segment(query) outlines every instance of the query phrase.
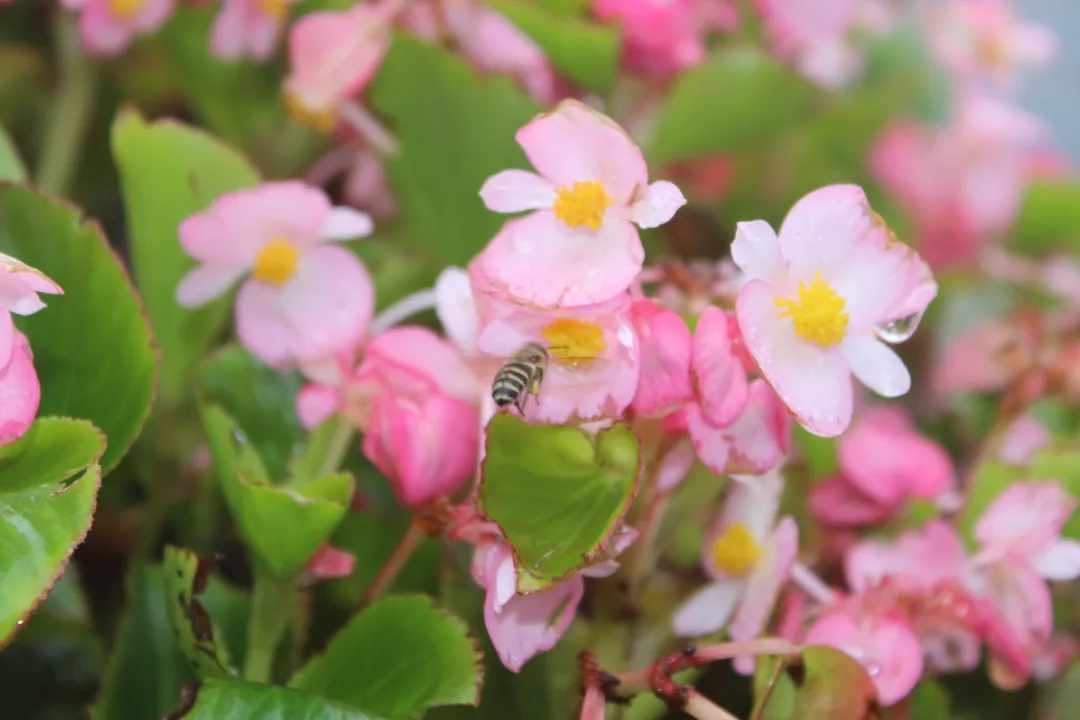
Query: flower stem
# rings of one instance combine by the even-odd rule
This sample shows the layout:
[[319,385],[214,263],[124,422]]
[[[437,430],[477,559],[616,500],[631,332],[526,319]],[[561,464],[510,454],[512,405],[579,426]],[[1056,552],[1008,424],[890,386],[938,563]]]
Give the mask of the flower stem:
[[706,698],[698,692],[691,688],[687,694],[687,699],[683,711],[688,715],[699,720],[738,720],[736,717]]
[[321,478],[335,473],[341,466],[347,454],[355,432],[353,425],[342,415],[338,415],[335,420],[336,426],[327,446],[326,452],[313,478]]
[[342,103],[339,107],[338,114],[341,121],[351,126],[378,155],[390,158],[395,157],[399,151],[397,140],[360,102],[349,101]]
[[245,679],[258,682],[270,682],[275,654],[288,624],[290,609],[296,607],[292,597],[296,592],[291,582],[282,582],[272,577],[264,570],[256,568],[248,630],[248,643],[243,674]]
[[41,153],[38,158],[35,179],[39,188],[51,194],[63,195],[67,189],[89,126],[97,84],[97,67],[83,53],[78,35],[75,14],[68,12],[57,12],[54,30],[59,81],[48,116]]
[[373,320],[370,326],[370,334],[375,335],[394,327],[413,315],[436,307],[436,295],[433,287],[409,295],[393,304],[378,314]]
[[791,580],[812,599],[824,605],[830,604],[836,600],[837,595],[817,574],[800,562],[796,562],[792,569]]
[[401,540],[381,568],[363,596],[358,606],[358,610],[366,607],[383,595],[390,587],[412,554],[426,536],[422,522],[414,516]]

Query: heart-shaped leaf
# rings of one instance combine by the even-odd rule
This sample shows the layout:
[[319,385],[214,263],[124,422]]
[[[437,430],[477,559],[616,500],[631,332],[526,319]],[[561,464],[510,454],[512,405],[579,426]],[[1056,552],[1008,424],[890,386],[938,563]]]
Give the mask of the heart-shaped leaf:
[[278,686],[243,681],[209,680],[200,687],[191,706],[171,716],[172,720],[251,720],[258,718],[265,720],[383,720],[375,716],[319,697]]
[[0,648],[7,643],[18,627],[54,584],[75,547],[81,543],[90,525],[101,477],[100,467],[96,463],[105,448],[105,436],[88,422],[61,418],[39,418],[21,439],[0,449],[0,612]]
[[205,588],[211,568],[209,562],[201,561],[196,553],[190,550],[169,545],[165,547],[163,563],[165,595],[169,617],[172,624],[178,646],[197,676],[201,678],[228,678],[236,674],[231,665],[227,649],[217,639],[221,634],[202,604],[195,596],[201,593]]
[[125,271],[95,223],[82,221],[77,209],[24,188],[0,183],[0,251],[11,255],[47,274],[65,290],[64,296],[42,296],[48,307],[30,316],[18,318],[17,323],[30,340],[42,388],[40,414],[87,418],[108,437],[108,446],[101,460],[102,472],[108,472],[118,462],[141,431],[153,398],[159,359],[140,300]]
[[660,112],[656,133],[651,146],[652,156],[658,160],[671,160],[739,150],[769,138],[804,116],[814,96],[814,87],[759,49],[741,47],[718,52],[700,65],[681,74]]
[[593,558],[613,533],[634,498],[640,464],[639,441],[625,425],[618,424],[593,436],[575,427],[530,425],[514,415],[501,412],[488,424],[486,454],[483,464],[478,503],[485,514],[501,528],[514,551],[518,570],[518,590],[524,592],[539,589],[567,576]]
[[235,421],[265,463],[270,478],[281,481],[285,477],[289,460],[299,453],[305,434],[295,411],[295,397],[304,383],[298,373],[282,373],[265,366],[239,346],[231,346],[214,354],[201,369],[200,386],[205,399],[222,407]]
[[227,503],[245,541],[272,576],[281,579],[292,578],[336,528],[350,505],[354,489],[354,478],[346,472],[310,480],[286,488],[270,484],[261,457],[232,420],[219,406],[201,404],[200,411],[217,474]]
[[193,370],[223,326],[231,303],[226,297],[194,312],[178,305],[174,294],[181,278],[195,263],[180,247],[177,234],[178,225],[188,216],[207,207],[215,198],[224,193],[257,185],[260,176],[243,156],[203,131],[169,120],[147,123],[133,109],[120,112],[112,129],[112,151],[119,170],[126,211],[134,277],[141,292],[162,353],[161,400],[172,405],[189,396]]
[[478,704],[482,679],[480,653],[464,622],[423,596],[396,595],[378,601],[353,618],[331,641],[324,652],[311,660],[289,682],[290,687],[323,696],[387,718],[412,718],[428,708],[443,705]]
[[[771,657],[759,657],[754,679],[754,692],[761,718],[765,720],[800,720],[804,718],[842,718],[854,720],[871,720],[881,717],[881,710],[873,682],[861,664],[842,651],[826,646],[808,646],[803,648],[798,659]],[[774,673],[778,662],[784,664],[778,674]],[[774,676],[776,681],[768,688]]]
[[407,236],[442,264],[464,265],[496,232],[504,219],[486,209],[477,193],[488,176],[507,168],[528,168],[525,156],[514,140],[514,133],[540,109],[505,77],[482,78],[459,57],[406,35],[396,36],[370,92],[372,106],[391,120],[402,151],[385,165],[399,203]]

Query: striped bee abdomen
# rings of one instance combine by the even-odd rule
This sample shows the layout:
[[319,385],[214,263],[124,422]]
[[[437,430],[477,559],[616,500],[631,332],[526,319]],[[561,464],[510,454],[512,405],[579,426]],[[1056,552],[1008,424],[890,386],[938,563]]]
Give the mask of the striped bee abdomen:
[[497,405],[501,407],[518,401],[526,390],[533,382],[538,366],[519,361],[511,361],[504,365],[495,376],[492,386],[492,396]]

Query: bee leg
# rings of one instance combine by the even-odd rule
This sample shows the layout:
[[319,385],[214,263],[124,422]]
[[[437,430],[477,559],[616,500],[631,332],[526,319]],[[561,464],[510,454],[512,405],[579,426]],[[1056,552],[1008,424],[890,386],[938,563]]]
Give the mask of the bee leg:
[[523,394],[518,396],[514,403],[520,415],[524,418],[524,403],[527,398],[527,394]]

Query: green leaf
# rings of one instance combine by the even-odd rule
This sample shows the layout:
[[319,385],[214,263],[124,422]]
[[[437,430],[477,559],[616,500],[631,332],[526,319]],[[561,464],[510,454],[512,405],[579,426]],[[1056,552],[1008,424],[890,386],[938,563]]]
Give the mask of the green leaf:
[[125,720],[129,718],[164,718],[176,707],[183,684],[191,677],[184,657],[178,649],[170,621],[163,571],[160,565],[141,564],[132,569],[128,582],[127,605],[105,674],[102,691],[91,712],[90,720]]
[[1080,238],[1080,181],[1070,180],[1040,180],[1029,183],[1013,233],[1017,248],[1027,253],[1038,254],[1061,248],[1075,248]]
[[796,425],[794,437],[796,445],[801,451],[812,479],[820,479],[833,474],[838,470],[838,464],[835,438],[824,438],[813,435],[800,426]]
[[282,687],[251,682],[218,680],[208,680],[198,691],[193,705],[190,709],[175,716],[176,720],[264,720],[382,720],[377,717],[315,696]]
[[766,140],[805,116],[815,93],[812,86],[760,50],[742,47],[720,51],[702,64],[681,74],[661,110],[651,148],[653,159],[664,161],[738,150]]
[[905,717],[909,720],[943,720],[950,717],[949,708],[949,695],[940,684],[932,680],[927,679],[920,681],[907,699],[909,713]]
[[842,651],[827,646],[808,646],[801,649],[800,658],[761,657],[754,676],[754,694],[759,704],[765,699],[766,688],[778,662],[784,664],[764,705],[764,710],[760,716],[763,720],[800,720],[804,718],[868,718],[880,715],[875,686],[861,664]]
[[25,168],[19,157],[13,142],[2,127],[0,127],[0,181],[6,181],[19,182],[24,180],[26,176]]
[[217,405],[202,405],[200,410],[214,462],[226,501],[246,543],[275,578],[284,579],[293,577],[335,529],[347,512],[354,489],[354,478],[346,472],[307,481],[289,488],[270,485],[258,453],[237,429],[232,419]]
[[112,128],[112,150],[119,170],[126,209],[134,277],[141,292],[162,353],[161,396],[163,402],[173,405],[190,396],[193,369],[223,327],[231,303],[225,297],[196,312],[180,307],[174,297],[181,277],[196,264],[180,247],[176,229],[186,217],[207,207],[219,195],[259,184],[259,175],[243,156],[203,131],[169,120],[147,123],[133,110],[121,110]]
[[504,169],[529,167],[513,136],[540,109],[505,77],[482,78],[461,59],[446,51],[405,35],[396,36],[370,93],[372,107],[389,118],[401,147],[400,155],[384,163],[400,206],[406,235],[419,247],[442,264],[463,265],[493,237],[505,218],[484,208],[478,193],[485,179]]
[[200,385],[205,399],[221,406],[236,422],[265,463],[270,477],[279,480],[285,477],[289,460],[298,453],[304,438],[304,430],[297,417],[295,409],[295,396],[304,383],[299,373],[281,373],[262,364],[239,346],[231,346],[216,353],[206,362],[200,373]]
[[290,687],[324,696],[390,718],[411,718],[428,708],[443,705],[478,703],[482,680],[480,652],[462,621],[424,596],[396,595],[376,602],[351,620],[331,641],[324,653],[314,658],[291,679]]
[[207,561],[202,561],[195,552],[167,544],[164,553],[163,566],[165,595],[168,613],[176,639],[176,643],[197,676],[201,678],[226,678],[236,675],[231,665],[227,648],[216,640],[221,634],[202,603],[194,597],[204,590],[211,567]]
[[487,427],[487,446],[478,501],[483,512],[500,527],[515,552],[519,592],[543,588],[570,574],[594,557],[613,533],[634,498],[640,466],[639,441],[625,425],[618,424],[597,434],[595,439],[576,427],[530,425],[512,414],[497,414]]
[[0,184],[0,250],[46,273],[64,289],[64,296],[43,296],[48,307],[16,322],[32,345],[35,365],[42,384],[40,415],[59,415],[89,419],[108,437],[108,446],[101,462],[103,474],[112,469],[138,436],[149,413],[156,382],[158,357],[142,306],[124,268],[94,222],[82,223],[78,210],[23,187]]
[[105,448],[103,435],[88,422],[61,418],[39,418],[22,438],[0,449],[0,587],[0,647],[5,646],[18,627],[50,590],[75,547],[81,543],[90,526],[101,477],[100,467],[96,463]]
[[600,92],[607,90],[613,82],[618,69],[620,49],[620,30],[615,25],[599,25],[580,18],[561,16],[536,3],[519,0],[489,0],[490,4],[533,40],[545,53],[552,64],[569,78],[585,89]]

